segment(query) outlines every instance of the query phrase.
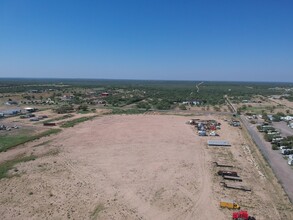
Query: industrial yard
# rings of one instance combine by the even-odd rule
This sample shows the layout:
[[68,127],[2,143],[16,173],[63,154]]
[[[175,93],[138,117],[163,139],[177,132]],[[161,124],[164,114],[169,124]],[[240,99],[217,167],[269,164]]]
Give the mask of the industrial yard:
[[[64,130],[60,133],[30,142],[0,154],[0,163],[20,155],[35,156],[34,160],[17,164],[9,173],[14,178],[5,178],[0,180],[1,193],[1,215],[3,219],[164,219],[231,219],[233,210],[220,208],[220,200],[225,199],[233,200],[257,219],[293,219],[293,213],[292,206],[277,180],[244,130],[230,125],[224,116],[210,115],[196,117],[202,120],[215,120],[221,124],[221,129],[216,130],[219,136],[199,136],[196,127],[187,123],[191,117],[148,113],[139,115],[110,115],[99,117]],[[242,183],[223,179],[222,175],[218,175],[218,171],[225,168],[215,166],[214,162],[232,165],[228,169],[237,172],[242,179]],[[226,140],[232,145],[228,147],[209,147],[207,141]],[[223,187],[223,181],[226,185],[241,186],[251,189],[251,192]]]

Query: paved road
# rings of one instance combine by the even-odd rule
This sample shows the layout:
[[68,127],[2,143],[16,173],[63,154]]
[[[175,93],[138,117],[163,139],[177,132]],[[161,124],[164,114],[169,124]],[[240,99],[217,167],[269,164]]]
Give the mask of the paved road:
[[293,129],[292,129],[288,127],[286,122],[282,121],[283,122],[273,122],[273,126],[281,133],[281,135],[286,137],[288,136],[292,136],[293,134]]
[[265,141],[262,134],[258,132],[255,126],[255,125],[250,124],[246,117],[242,116],[241,117],[242,121],[254,141],[272,168],[273,171],[278,179],[281,183],[291,202],[293,202],[293,171],[291,168],[283,158],[279,151],[273,151],[271,148],[271,144]]

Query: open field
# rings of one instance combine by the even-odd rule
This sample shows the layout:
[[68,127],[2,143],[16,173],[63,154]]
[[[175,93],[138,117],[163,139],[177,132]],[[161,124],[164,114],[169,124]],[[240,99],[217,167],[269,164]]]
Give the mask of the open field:
[[[200,117],[207,119],[215,118],[222,123],[222,129],[218,132],[222,137],[199,137],[192,126],[185,124],[190,117],[166,115],[112,115],[100,117],[83,123],[72,128],[68,128],[52,137],[46,137],[0,154],[0,164],[21,154],[32,155],[37,159],[14,165],[18,175],[10,178],[0,179],[0,213],[3,219],[161,219],[229,219],[232,211],[219,209],[219,201],[222,197],[234,199],[258,219],[292,219],[292,207],[270,169],[261,158],[256,149],[245,136],[240,129],[231,127],[218,116]],[[253,188],[253,192],[246,192],[224,189],[218,184],[223,179],[215,174],[218,170],[212,165],[213,161],[233,163],[243,179],[243,185]],[[232,144],[232,148],[207,148],[206,140],[211,139],[226,139]],[[14,175],[15,170],[10,170],[8,174]]]
[[25,143],[31,141],[38,139],[42,137],[57,133],[61,131],[61,129],[50,129],[35,135],[21,134],[23,135],[1,135],[0,138],[0,152],[5,151],[9,149]]
[[274,103],[287,107],[285,108],[289,110],[292,115],[293,111],[293,102],[289,101],[285,99],[271,99],[271,101],[276,102]]
[[255,99],[257,100],[261,100],[261,103],[250,103],[252,102],[246,103],[239,103],[237,104],[233,103],[236,108],[242,108],[243,113],[249,113],[253,114],[260,115],[264,112],[265,112],[268,114],[275,114],[279,112],[286,113],[286,112],[288,108],[284,105],[278,103],[273,99],[268,98],[261,96],[257,97],[262,99]]

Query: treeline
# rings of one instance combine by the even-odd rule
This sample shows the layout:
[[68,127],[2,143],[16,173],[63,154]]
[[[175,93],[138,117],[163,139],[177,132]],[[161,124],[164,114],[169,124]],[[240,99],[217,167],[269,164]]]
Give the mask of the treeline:
[[[187,81],[157,81],[147,80],[143,81],[135,80],[109,80],[87,79],[0,79],[0,93],[25,92],[31,90],[36,90],[55,89],[51,96],[52,99],[58,98],[65,93],[71,93],[75,96],[71,101],[72,104],[81,104],[85,102],[86,93],[81,90],[91,89],[95,89],[97,93],[105,91],[111,94],[107,97],[103,97],[109,105],[116,107],[122,107],[128,105],[135,104],[138,108],[151,109],[149,108],[162,109],[169,109],[183,102],[192,102],[196,101],[197,104],[204,106],[219,106],[225,103],[224,95],[228,95],[234,101],[248,100],[255,95],[261,95],[266,96],[284,93],[284,89],[273,89],[276,88],[293,88],[293,83],[262,83],[240,82],[203,82],[199,87],[199,92],[196,86],[201,82]],[[291,96],[287,99],[292,99]]]

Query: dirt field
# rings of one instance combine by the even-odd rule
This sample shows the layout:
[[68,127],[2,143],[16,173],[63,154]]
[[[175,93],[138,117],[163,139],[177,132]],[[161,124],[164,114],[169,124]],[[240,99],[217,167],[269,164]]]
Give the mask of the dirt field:
[[[199,137],[192,126],[185,124],[190,117],[163,115],[117,115],[99,117],[94,120],[83,123],[73,128],[66,129],[60,134],[38,140],[0,154],[0,163],[13,156],[24,153],[38,155],[36,160],[17,165],[18,176],[0,180],[0,211],[1,219],[195,219],[204,220],[215,219],[222,220],[231,218],[232,210],[224,210],[219,208],[219,202],[221,198],[233,199],[258,219],[293,219],[292,208],[272,173],[242,130],[229,126],[227,122],[210,115],[202,118],[207,119],[218,119],[222,124],[222,128],[219,132],[220,137]],[[222,178],[214,174],[219,170],[212,165],[212,161],[231,163],[236,166],[235,170],[239,172],[244,182],[240,184],[253,188],[253,192],[246,192],[224,189],[219,184]],[[208,148],[206,142],[210,139],[224,139],[230,141],[232,148]]]
[[289,101],[286,99],[281,99],[283,100],[277,99],[270,99],[271,101],[277,104],[285,106],[285,109],[290,111],[289,112],[291,115],[293,112],[293,102]]

